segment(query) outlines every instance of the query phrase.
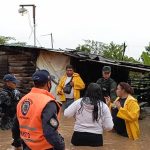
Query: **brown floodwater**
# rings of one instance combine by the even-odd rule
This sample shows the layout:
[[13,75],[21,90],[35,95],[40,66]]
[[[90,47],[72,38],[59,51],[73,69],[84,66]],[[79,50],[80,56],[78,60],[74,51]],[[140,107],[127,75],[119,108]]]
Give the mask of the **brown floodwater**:
[[[66,146],[67,150],[149,150],[150,148],[150,116],[148,116],[142,120],[140,120],[141,136],[139,140],[135,141],[129,140],[128,138],[122,137],[113,132],[105,132],[104,135],[104,146],[102,147],[97,148],[89,147],[75,147],[70,144],[70,141],[73,131],[74,120],[72,119],[67,119],[63,117],[62,117],[60,125],[60,131],[63,136],[65,139]],[[11,138],[11,130],[5,131],[0,130],[0,150],[13,150],[13,149],[10,144],[11,144],[12,139]]]

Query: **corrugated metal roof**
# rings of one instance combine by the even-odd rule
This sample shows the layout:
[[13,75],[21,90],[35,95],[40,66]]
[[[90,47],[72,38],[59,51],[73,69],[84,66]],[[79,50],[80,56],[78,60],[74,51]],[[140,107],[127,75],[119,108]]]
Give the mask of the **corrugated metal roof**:
[[83,52],[79,52],[75,51],[77,52],[65,52],[65,54],[70,56],[75,57],[82,60],[95,62],[100,63],[112,65],[117,66],[124,67],[135,70],[139,71],[143,71],[150,72],[150,66],[141,64],[139,63],[134,63],[122,61],[113,60],[105,58],[99,55],[91,54],[84,54]]
[[3,45],[0,45],[1,50],[2,48],[6,48],[4,49],[9,50],[9,48],[15,48],[19,50],[24,50],[22,49],[31,50],[29,51],[34,50],[38,51],[43,50],[47,51],[60,52],[64,52],[64,50],[60,49],[53,49],[41,47],[35,47],[31,45],[20,46],[18,45],[7,44]]
[[10,50],[12,48],[17,48],[19,50],[24,50],[22,49],[29,50],[41,51],[42,50],[51,52],[55,52],[62,53],[71,57],[74,57],[80,59],[80,60],[89,61],[100,63],[111,65],[117,66],[124,67],[138,71],[145,71],[150,72],[150,66],[145,65],[138,63],[134,63],[122,61],[113,60],[105,58],[99,55],[93,54],[88,54],[84,52],[77,51],[73,49],[52,49],[41,47],[27,46],[29,45],[24,46],[12,45],[6,44],[8,45],[0,45],[0,49],[4,49],[5,48],[6,50]]

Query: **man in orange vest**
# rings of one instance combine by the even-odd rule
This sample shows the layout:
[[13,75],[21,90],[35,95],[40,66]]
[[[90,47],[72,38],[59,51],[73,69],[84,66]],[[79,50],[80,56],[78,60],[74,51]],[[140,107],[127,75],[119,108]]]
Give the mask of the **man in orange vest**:
[[60,107],[58,103],[56,102],[54,97],[49,92],[51,88],[51,77],[48,71],[44,70],[38,70],[33,74],[32,78],[34,82],[34,88],[32,88],[30,92],[21,99],[17,106],[17,116],[14,122],[14,125],[12,129],[12,135],[14,140],[12,145],[18,150],[21,145],[23,146],[23,150],[63,150],[65,149],[65,145],[63,137],[61,136],[57,130],[59,125],[59,121],[58,118],[60,111]]

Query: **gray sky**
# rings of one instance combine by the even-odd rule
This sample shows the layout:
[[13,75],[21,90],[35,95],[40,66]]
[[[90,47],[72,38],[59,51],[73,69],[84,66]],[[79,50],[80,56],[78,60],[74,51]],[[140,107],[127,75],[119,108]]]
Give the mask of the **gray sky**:
[[41,36],[43,35],[53,33],[54,41],[54,48],[76,48],[78,44],[82,44],[84,39],[89,39],[107,43],[113,41],[116,43],[120,44],[124,42],[128,45],[126,52],[127,55],[136,58],[138,58],[144,48],[150,41],[150,0],[0,0],[0,16],[1,20],[0,27],[0,35],[9,36],[15,37],[18,41],[24,41],[29,44],[33,44],[33,35],[29,38],[31,33],[30,20],[32,22],[32,8],[27,8],[29,12],[22,17],[18,12],[19,4],[35,4],[36,6],[37,39],[43,47],[51,47],[50,36]]

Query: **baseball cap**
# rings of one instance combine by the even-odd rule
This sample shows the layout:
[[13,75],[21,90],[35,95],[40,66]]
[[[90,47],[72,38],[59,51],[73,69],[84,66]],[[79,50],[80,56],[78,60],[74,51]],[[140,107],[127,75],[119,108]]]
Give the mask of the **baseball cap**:
[[104,66],[102,70],[104,72],[111,72],[111,67],[109,66]]
[[45,83],[49,81],[51,81],[51,77],[50,73],[46,70],[38,70],[32,75],[32,79],[34,82]]
[[15,76],[12,74],[6,74],[3,78],[3,79],[5,82],[10,81],[17,84],[19,81],[20,80],[17,80]]

